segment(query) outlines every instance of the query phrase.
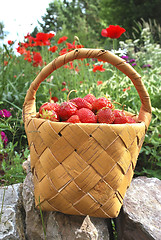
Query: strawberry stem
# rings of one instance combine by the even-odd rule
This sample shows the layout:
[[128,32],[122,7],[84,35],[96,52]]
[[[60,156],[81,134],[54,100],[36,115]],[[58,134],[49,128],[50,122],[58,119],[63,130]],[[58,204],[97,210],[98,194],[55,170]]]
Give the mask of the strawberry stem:
[[121,106],[123,105],[121,104],[120,103],[113,100],[114,105],[115,104],[117,104]]
[[125,107],[126,107],[125,103],[122,108],[122,110],[123,112]]

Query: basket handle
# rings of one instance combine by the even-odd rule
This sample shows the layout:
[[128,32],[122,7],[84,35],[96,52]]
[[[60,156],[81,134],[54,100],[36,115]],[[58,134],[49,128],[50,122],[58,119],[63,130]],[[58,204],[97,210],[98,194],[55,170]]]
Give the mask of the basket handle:
[[123,59],[115,55],[109,51],[100,49],[95,49],[79,48],[81,49],[76,49],[63,55],[59,56],[42,69],[41,71],[35,79],[31,84],[27,92],[23,106],[23,117],[24,123],[31,116],[36,114],[35,96],[40,84],[43,81],[54,71],[67,63],[76,59],[89,58],[94,58],[99,59],[103,61],[105,61],[113,65],[131,79],[139,95],[142,104],[140,110],[138,118],[139,123],[140,122],[144,122],[147,130],[151,120],[151,115],[152,115],[150,98],[148,93],[141,79],[141,76],[136,72],[134,68]]

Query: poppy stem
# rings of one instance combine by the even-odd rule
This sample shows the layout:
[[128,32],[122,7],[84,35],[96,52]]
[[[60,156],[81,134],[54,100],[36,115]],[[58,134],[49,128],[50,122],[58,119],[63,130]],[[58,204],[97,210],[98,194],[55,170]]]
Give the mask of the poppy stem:
[[113,49],[115,55],[115,39],[113,39]]
[[117,49],[117,39],[113,39],[113,47],[114,55]]

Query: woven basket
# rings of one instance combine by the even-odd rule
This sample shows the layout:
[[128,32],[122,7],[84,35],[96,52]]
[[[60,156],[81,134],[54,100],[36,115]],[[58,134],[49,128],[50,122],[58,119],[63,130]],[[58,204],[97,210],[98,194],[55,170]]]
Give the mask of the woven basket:
[[[44,67],[40,73],[31,84],[26,96],[23,109],[25,128],[30,149],[31,162],[31,166],[34,178],[35,198],[35,204],[38,209],[41,204],[41,209],[45,211],[58,211],[66,214],[77,215],[86,215],[107,218],[113,218],[117,216],[123,203],[125,193],[131,182],[139,153],[144,140],[145,134],[151,120],[151,105],[149,96],[142,82],[139,74],[127,63],[124,60],[108,51],[97,49],[87,49],[84,48],[71,51],[64,55],[60,56]],[[103,60],[113,65],[130,78],[134,85],[140,97],[141,103],[141,108],[136,124],[93,124],[79,123],[75,124],[64,122],[54,122],[36,117],[35,96],[40,83],[46,79],[51,73],[65,64],[76,59],[81,59],[84,58],[94,58]]]

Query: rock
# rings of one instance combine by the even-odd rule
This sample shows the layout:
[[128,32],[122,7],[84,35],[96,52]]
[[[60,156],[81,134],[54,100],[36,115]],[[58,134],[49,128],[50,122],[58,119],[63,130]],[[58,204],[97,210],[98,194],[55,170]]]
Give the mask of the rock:
[[88,239],[91,240],[109,240],[109,234],[107,226],[107,219],[90,217],[88,216],[75,216],[67,215],[57,212],[43,212],[43,220],[45,229],[44,231],[43,227],[40,211],[35,209],[34,196],[34,188],[32,180],[32,174],[30,171],[27,175],[25,180],[23,184],[23,190],[22,194],[23,198],[23,203],[26,214],[25,224],[26,226],[26,233],[27,239],[34,240],[41,240],[45,239],[44,232],[46,232],[46,240],[69,240],[73,239],[84,240]]
[[0,240],[25,240],[26,238],[25,239],[23,220],[22,199],[21,195],[22,189],[22,184],[16,184],[9,186],[0,188],[0,207],[1,205],[0,212],[1,219],[0,224]]
[[30,159],[30,155],[29,155],[27,160],[23,162],[22,167],[24,171],[28,174],[30,171],[31,173]]
[[119,216],[117,221],[120,228],[120,236],[121,234],[120,240],[137,240],[135,239],[143,240],[161,240],[161,181],[156,178],[138,177],[133,179],[129,188],[126,193],[124,200],[123,210]]

